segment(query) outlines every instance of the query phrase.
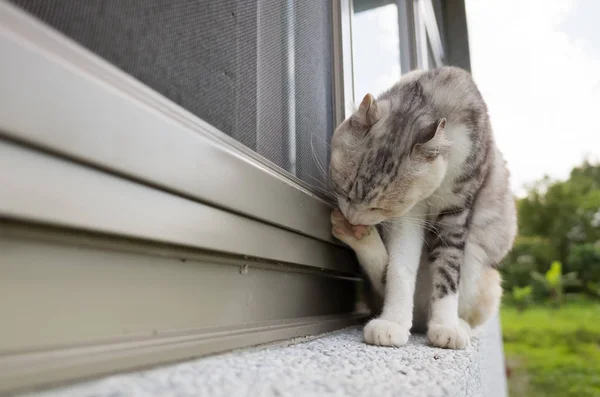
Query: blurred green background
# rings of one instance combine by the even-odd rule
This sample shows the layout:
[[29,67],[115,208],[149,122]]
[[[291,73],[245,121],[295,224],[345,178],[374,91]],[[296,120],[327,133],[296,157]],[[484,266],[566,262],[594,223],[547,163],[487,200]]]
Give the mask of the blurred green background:
[[510,396],[580,397],[600,396],[600,165],[585,162],[572,170],[567,180],[558,181],[545,178],[528,187],[526,196],[517,200],[519,220],[519,233],[512,251],[502,265],[505,292],[501,314]]

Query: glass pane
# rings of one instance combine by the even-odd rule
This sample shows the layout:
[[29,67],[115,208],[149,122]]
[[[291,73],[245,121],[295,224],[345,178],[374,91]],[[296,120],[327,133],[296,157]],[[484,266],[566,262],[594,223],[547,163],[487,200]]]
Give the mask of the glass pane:
[[355,13],[352,20],[353,57],[354,73],[355,101],[359,102],[366,93],[378,94],[384,91],[397,82],[401,75],[400,66],[400,56],[398,18],[398,10],[395,3],[381,5],[383,1],[373,0],[354,0]]

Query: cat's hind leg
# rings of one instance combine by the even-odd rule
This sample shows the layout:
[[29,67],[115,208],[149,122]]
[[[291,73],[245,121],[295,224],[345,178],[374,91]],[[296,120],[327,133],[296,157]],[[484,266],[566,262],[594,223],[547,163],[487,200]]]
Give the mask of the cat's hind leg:
[[[457,296],[446,295],[445,299],[451,300],[456,296],[458,300],[458,322],[454,321],[454,309],[449,306],[442,311],[439,301],[437,306],[438,312],[432,313],[432,317],[437,317],[438,321],[430,322],[428,336],[432,344],[442,347],[451,348],[462,348],[466,347],[476,328],[485,324],[498,310],[502,293],[500,273],[489,265],[490,261],[484,249],[470,238],[466,245],[463,262],[460,267],[460,283]],[[436,309],[435,305],[432,309]]]
[[476,261],[466,253],[464,268],[465,277],[471,278],[470,283],[462,283],[460,288],[459,305],[459,316],[473,329],[483,326],[489,319],[497,313],[500,305],[502,293],[501,278],[499,272],[495,269],[478,261]]
[[471,245],[467,238],[468,234],[467,221],[471,210],[467,207],[450,208],[439,212],[435,222],[435,233],[428,250],[431,274],[431,300],[427,336],[431,344],[438,347],[454,349],[464,349],[469,344],[471,333],[471,328],[465,321],[459,318],[459,304],[460,286],[470,283],[469,275],[465,268],[465,262],[469,260],[469,252]]

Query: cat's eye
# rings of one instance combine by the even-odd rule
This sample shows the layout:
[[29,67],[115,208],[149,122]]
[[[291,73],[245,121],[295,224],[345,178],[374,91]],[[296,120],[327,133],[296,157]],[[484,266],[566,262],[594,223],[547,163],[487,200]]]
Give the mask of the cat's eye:
[[373,212],[374,211],[380,211],[384,209],[377,207],[372,207],[368,209],[370,210],[369,211]]

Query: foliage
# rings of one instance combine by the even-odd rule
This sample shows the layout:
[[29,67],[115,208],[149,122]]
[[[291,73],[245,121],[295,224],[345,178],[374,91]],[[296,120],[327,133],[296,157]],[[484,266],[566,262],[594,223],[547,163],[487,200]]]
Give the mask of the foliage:
[[568,258],[568,262],[572,270],[577,272],[587,292],[597,296],[600,296],[598,287],[600,282],[600,247],[593,244],[580,244],[573,247],[570,251]]
[[585,161],[581,166],[573,169],[568,180],[553,182],[546,178],[529,188],[528,196],[518,201],[519,233],[524,236],[538,236],[547,238],[557,252],[557,259],[564,263],[568,263],[567,258],[572,244],[594,243],[600,240],[600,191],[600,165],[593,165]]
[[564,291],[565,287],[580,285],[580,281],[577,278],[577,274],[573,272],[562,275],[562,264],[558,261],[553,261],[549,270],[543,275],[534,271],[531,275],[533,279],[539,283],[551,298],[555,305],[560,306],[563,301]]
[[[574,168],[566,181],[555,181],[545,178],[530,187],[527,196],[518,200],[519,234],[512,251],[504,261],[502,269],[507,300],[501,311],[506,359],[509,366],[509,390],[513,396],[549,397],[576,396],[586,397],[600,396],[600,288],[600,165],[584,162],[581,166]],[[585,293],[586,299],[573,300],[573,292]],[[550,297],[552,306],[543,303]],[[537,300],[538,306],[529,305]]]
[[[524,287],[534,282],[532,298],[538,300],[551,295],[557,303],[561,301],[563,291],[572,292],[584,292],[591,295],[600,296],[600,225],[600,164],[585,163],[573,169],[568,180],[562,181],[553,181],[548,178],[544,178],[530,187],[527,196],[517,201],[519,225],[519,236],[516,240],[513,249],[504,261],[502,268],[505,290],[512,291],[515,286]],[[572,282],[572,274],[565,279],[561,277],[563,289],[559,290],[550,286],[542,274],[547,273],[553,260],[558,260],[562,265],[563,271],[568,274],[576,272],[581,279],[581,283]]]
[[501,313],[505,352],[510,372],[508,380],[511,396],[546,397],[557,397],[572,396],[585,397],[600,396],[600,316],[600,303],[588,301],[572,302],[568,300],[560,309],[552,309],[541,306],[531,308],[524,312],[512,307],[503,307]]
[[589,282],[585,284],[586,288],[591,295],[598,297],[600,297],[600,282]]
[[514,286],[511,292],[511,297],[512,301],[516,306],[521,311],[525,309],[531,302],[531,298],[533,290],[533,288],[530,284],[529,286],[522,287]]
[[530,275],[532,271],[543,272],[547,271],[549,263],[556,258],[556,253],[553,248],[548,239],[537,236],[518,236],[515,241],[513,248],[506,258],[505,263],[501,268],[503,272],[504,285],[507,290],[512,290],[513,286],[523,287],[531,284],[531,277]]

